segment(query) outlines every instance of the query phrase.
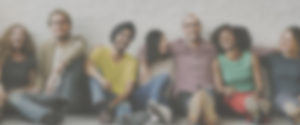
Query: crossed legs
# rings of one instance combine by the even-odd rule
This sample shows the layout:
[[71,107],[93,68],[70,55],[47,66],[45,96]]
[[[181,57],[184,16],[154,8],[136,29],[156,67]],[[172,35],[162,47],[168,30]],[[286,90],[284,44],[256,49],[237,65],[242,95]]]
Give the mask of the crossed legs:
[[218,120],[218,118],[217,114],[215,110],[215,103],[213,97],[204,90],[200,90],[196,92],[191,98],[188,105],[188,122],[193,125],[198,123],[199,121],[199,119],[203,119],[203,123],[204,122],[208,125],[216,125]]

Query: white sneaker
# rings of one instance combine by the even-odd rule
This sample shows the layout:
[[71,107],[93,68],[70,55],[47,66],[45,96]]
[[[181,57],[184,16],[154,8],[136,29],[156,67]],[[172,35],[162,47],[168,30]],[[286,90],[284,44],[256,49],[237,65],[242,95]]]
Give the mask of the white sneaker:
[[148,110],[152,113],[156,115],[157,115],[161,122],[166,123],[171,123],[172,119],[172,112],[170,108],[162,104],[160,104],[154,101],[150,100],[148,106]]

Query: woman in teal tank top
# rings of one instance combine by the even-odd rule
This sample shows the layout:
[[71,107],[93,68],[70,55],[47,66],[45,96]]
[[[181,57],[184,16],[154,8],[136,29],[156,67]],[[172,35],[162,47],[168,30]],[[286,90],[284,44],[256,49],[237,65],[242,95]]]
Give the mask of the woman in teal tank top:
[[247,51],[243,51],[239,56],[240,56],[238,59],[234,60],[229,59],[224,53],[220,54],[218,57],[218,59],[222,76],[224,81],[224,84],[227,86],[233,87],[235,89],[240,92],[250,92],[254,90],[255,89],[255,85],[253,77],[252,64],[252,56],[251,52]]
[[213,64],[213,69],[215,85],[218,92],[224,99],[225,104],[235,112],[238,114],[250,116],[254,122],[261,122],[263,114],[267,114],[268,103],[263,99],[261,95],[263,88],[262,80],[261,76],[260,65],[257,57],[249,51],[250,45],[250,41],[248,33],[244,28],[239,28],[228,25],[222,25],[213,35],[213,41],[216,47],[219,51],[219,55],[215,60]]

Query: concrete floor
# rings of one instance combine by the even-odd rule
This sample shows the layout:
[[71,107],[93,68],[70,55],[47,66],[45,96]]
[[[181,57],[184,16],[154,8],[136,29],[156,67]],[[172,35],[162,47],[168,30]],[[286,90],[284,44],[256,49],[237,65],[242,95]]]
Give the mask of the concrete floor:
[[[67,116],[63,124],[61,125],[99,125],[99,123],[96,117],[86,116],[80,116],[82,117],[76,116]],[[240,119],[223,119],[221,125],[252,125],[252,124],[244,120]],[[37,124],[31,123],[27,123],[22,120],[15,119],[11,118],[12,119],[8,119],[4,120],[2,125],[39,125]],[[272,118],[272,122],[264,125],[291,125],[287,120],[280,118]]]

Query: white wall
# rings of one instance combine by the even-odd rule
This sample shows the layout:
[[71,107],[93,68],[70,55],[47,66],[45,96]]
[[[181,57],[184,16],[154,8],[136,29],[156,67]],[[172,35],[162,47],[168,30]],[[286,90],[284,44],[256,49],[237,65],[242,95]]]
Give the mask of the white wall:
[[106,43],[113,26],[119,22],[126,20],[132,20],[137,24],[138,30],[138,36],[130,50],[132,52],[136,52],[137,48],[143,43],[145,33],[151,28],[159,28],[166,32],[171,40],[182,36],[181,29],[181,21],[185,14],[192,12],[198,14],[204,25],[204,35],[207,39],[213,29],[217,26],[225,22],[236,24],[241,24],[247,26],[250,30],[256,45],[273,46],[277,45],[278,38],[281,32],[289,25],[300,25],[300,0],[0,0],[0,34],[11,24],[17,22],[25,24],[33,34],[38,44],[50,37],[50,33],[47,27],[46,22],[49,12],[56,8],[62,8],[68,11],[72,15],[74,22],[74,33],[83,35],[88,39],[90,43]]

